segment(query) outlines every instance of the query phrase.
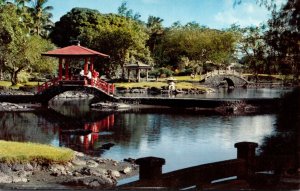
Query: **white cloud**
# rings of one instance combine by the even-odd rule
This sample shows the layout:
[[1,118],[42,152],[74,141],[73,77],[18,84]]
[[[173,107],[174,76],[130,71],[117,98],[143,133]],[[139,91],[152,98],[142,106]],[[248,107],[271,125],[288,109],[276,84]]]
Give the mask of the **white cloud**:
[[265,7],[261,7],[253,2],[254,3],[247,2],[243,3],[240,5],[233,7],[233,1],[231,0],[226,0],[225,3],[224,9],[216,14],[214,17],[214,19],[216,22],[224,27],[228,27],[232,24],[237,24],[242,26],[243,27],[253,25],[257,26],[263,22],[267,21],[268,17],[268,12],[266,8]]

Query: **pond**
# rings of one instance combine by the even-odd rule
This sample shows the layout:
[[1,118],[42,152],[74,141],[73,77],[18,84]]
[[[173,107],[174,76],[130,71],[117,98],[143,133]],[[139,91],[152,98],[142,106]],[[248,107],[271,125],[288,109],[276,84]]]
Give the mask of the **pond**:
[[[248,116],[227,116],[205,115],[201,113],[195,113],[191,114],[180,111],[175,112],[147,111],[128,113],[102,113],[94,112],[94,116],[101,115],[92,120],[70,116],[66,117],[54,112],[45,111],[34,113],[29,112],[23,113],[1,113],[1,121],[0,139],[4,140],[21,141],[28,141],[67,147],[92,155],[100,156],[117,160],[122,160],[129,157],[134,158],[149,156],[153,156],[165,158],[167,162],[164,168],[165,171],[211,162],[229,159],[236,157],[236,151],[233,144],[240,141],[251,141],[261,143],[264,136],[270,135],[274,131],[275,115],[271,114]],[[69,130],[91,130],[92,132],[86,135],[69,133]],[[112,143],[116,144],[108,150],[101,149],[102,144]]]
[[[120,160],[131,157],[132,158],[151,156],[161,157],[166,159],[166,164],[163,168],[164,172],[201,164],[235,158],[236,156],[236,150],[234,144],[241,141],[249,141],[261,144],[264,138],[273,134],[275,130],[276,114],[242,115],[218,115],[214,113],[209,113],[201,111],[195,111],[180,109],[144,109],[120,112],[98,111],[90,109],[88,105],[88,100],[57,100],[51,102],[51,108],[30,112],[0,112],[0,139],[4,140],[21,141],[28,141],[67,147],[91,155]],[[275,97],[283,92],[274,90],[268,90],[266,94],[261,94]],[[109,149],[103,149],[103,144],[111,143],[115,144]],[[259,92],[266,92],[263,89]]]
[[[287,88],[281,87],[283,88],[239,88],[233,89],[221,88],[215,89],[215,91],[210,93],[200,94],[183,94],[171,95],[171,97],[182,98],[277,98],[283,95],[283,94],[291,91],[291,88]],[[120,96],[139,97],[170,97],[170,95],[166,94],[151,95],[147,94],[137,93],[122,93],[124,94],[119,94]]]

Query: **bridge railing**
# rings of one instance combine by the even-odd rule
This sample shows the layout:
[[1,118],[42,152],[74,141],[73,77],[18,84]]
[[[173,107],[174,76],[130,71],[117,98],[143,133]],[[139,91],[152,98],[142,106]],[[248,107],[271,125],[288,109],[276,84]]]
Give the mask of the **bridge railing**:
[[204,78],[207,78],[212,77],[216,75],[227,75],[227,74],[231,75],[235,75],[241,77],[242,77],[242,74],[234,70],[213,70],[215,71],[207,72],[204,76]]
[[54,78],[42,84],[37,86],[37,93],[40,93],[52,86],[58,85],[59,84],[59,80],[58,78]]
[[98,78],[96,79],[91,79],[91,86],[93,86],[104,91],[109,94],[113,94],[115,93],[115,89],[114,84],[110,84]]
[[61,84],[86,85],[90,85],[95,87],[103,91],[108,94],[114,94],[115,92],[115,88],[113,84],[110,84],[98,78],[96,79],[92,78],[91,80],[84,80],[84,82],[83,84],[77,83],[75,82],[82,82],[82,80],[60,80],[57,78],[55,78],[42,84],[37,86],[37,92],[38,94],[51,87],[54,86]]

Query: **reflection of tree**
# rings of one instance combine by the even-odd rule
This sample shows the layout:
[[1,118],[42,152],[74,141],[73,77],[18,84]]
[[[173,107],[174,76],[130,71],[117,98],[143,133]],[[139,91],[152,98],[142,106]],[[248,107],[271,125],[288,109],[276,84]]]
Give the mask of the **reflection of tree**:
[[[300,89],[298,88],[291,93],[286,94],[281,109],[278,114],[276,126],[276,132],[271,136],[265,138],[263,144],[260,149],[261,149],[261,156],[270,156],[274,159],[279,166],[287,168],[299,168],[299,156],[296,154],[299,153],[300,146],[299,141],[300,135],[299,131],[300,125]],[[282,157],[289,158],[290,160],[279,161],[277,160]]]
[[39,143],[50,144],[55,134],[55,126],[43,119],[30,112],[6,112],[0,114],[1,118],[0,119],[0,139],[5,140],[15,141],[28,142],[37,142]]

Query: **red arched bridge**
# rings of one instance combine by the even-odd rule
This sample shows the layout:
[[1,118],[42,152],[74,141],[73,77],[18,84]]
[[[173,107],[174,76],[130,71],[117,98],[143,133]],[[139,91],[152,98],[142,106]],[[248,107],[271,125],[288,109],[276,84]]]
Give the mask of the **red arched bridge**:
[[53,50],[47,52],[42,54],[43,56],[54,57],[59,59],[58,71],[58,77],[53,79],[38,86],[37,93],[35,96],[39,101],[45,104],[54,97],[66,91],[84,91],[95,95],[95,98],[99,98],[103,100],[108,100],[113,101],[117,99],[113,97],[115,86],[104,81],[99,78],[99,74],[94,68],[94,61],[96,57],[109,58],[109,55],[108,55],[83,47],[78,43],[77,45],[73,45]]
[[95,96],[94,100],[102,100],[115,101],[118,99],[114,97],[114,92],[115,88],[113,84],[110,84],[98,78],[96,79],[71,80],[60,80],[56,78],[37,86],[37,93],[35,96],[41,103],[46,104],[47,104],[49,100],[62,93],[68,91],[82,91],[87,93],[92,94]]

